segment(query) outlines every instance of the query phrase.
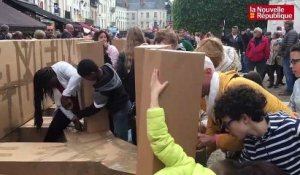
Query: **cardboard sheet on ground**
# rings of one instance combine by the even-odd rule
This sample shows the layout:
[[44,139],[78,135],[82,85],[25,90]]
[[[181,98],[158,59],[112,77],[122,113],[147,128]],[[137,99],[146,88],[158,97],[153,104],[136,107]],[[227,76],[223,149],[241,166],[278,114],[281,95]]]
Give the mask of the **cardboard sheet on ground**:
[[[99,42],[95,42],[91,41],[92,42],[83,42],[78,44],[78,50],[79,60],[84,59],[90,59],[94,61],[99,66],[103,65],[104,63],[103,45]],[[85,118],[85,122],[86,126],[88,132],[92,132],[105,131],[109,130],[109,125],[108,114],[106,109],[102,110],[96,114],[87,118]],[[83,80],[82,93],[82,104],[85,108],[86,107],[94,103],[93,96],[94,89],[93,86],[94,82]]]
[[[58,61],[64,60],[72,64],[77,63],[77,53],[76,44],[79,40],[74,39],[70,40],[18,40],[0,41],[0,120],[1,118],[0,127],[0,138],[6,135],[32,118],[34,110],[33,103],[33,77],[35,72],[42,67],[49,66]],[[44,103],[45,108],[50,106],[52,102]]]
[[[169,81],[169,85],[160,98],[160,105],[165,109],[167,125],[171,134],[175,139],[176,143],[182,146],[187,155],[194,157],[197,140],[198,116],[200,108],[201,94],[203,75],[204,53],[185,52],[168,50],[146,49],[144,57],[139,59],[144,59],[142,62],[143,66],[142,83],[136,85],[137,92],[141,92],[140,102],[136,106],[141,110],[136,114],[139,118],[138,143],[138,156],[137,175],[151,175],[164,167],[160,161],[154,156],[147,138],[146,128],[146,110],[148,109],[150,102],[150,82],[152,73],[154,68],[158,68],[160,72],[160,80],[163,82],[167,80]],[[137,65],[138,61],[134,63],[138,67],[142,65]]]

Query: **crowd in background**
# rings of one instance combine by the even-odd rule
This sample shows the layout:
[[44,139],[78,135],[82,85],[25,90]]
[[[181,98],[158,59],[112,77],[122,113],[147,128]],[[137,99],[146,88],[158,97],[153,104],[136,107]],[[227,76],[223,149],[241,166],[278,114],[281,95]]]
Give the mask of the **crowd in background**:
[[[171,168],[161,170],[172,175],[172,172],[194,172],[206,174],[245,174],[257,171],[261,174],[266,174],[265,168],[269,167],[274,171],[270,174],[300,174],[300,154],[298,150],[300,133],[299,128],[300,90],[299,81],[295,78],[300,76],[300,48],[299,35],[293,28],[293,21],[285,21],[284,28],[280,27],[273,33],[265,32],[259,27],[240,31],[238,26],[233,26],[231,33],[216,38],[211,32],[198,32],[194,35],[183,29],[175,30],[168,28],[162,29],[153,36],[143,33],[141,29],[137,27],[130,28],[127,32],[126,44],[121,51],[112,45],[112,37],[105,31],[97,31],[84,36],[80,34],[74,35],[74,28],[71,24],[67,24],[63,32],[59,32],[50,27],[46,31],[38,30],[34,32],[33,38],[38,39],[69,38],[78,38],[92,39],[103,43],[105,64],[101,66],[97,65],[91,60],[82,60],[76,69],[70,65],[60,62],[52,66],[39,70],[35,75],[35,126],[42,127],[41,105],[44,95],[53,96],[54,92],[58,94],[55,101],[60,111],[56,113],[48,131],[45,141],[57,141],[68,124],[73,121],[80,130],[80,119],[98,112],[104,107],[108,107],[111,121],[111,130],[116,136],[126,141],[137,144],[136,136],[135,95],[135,61],[134,47],[147,44],[170,45],[173,50],[205,53],[204,78],[202,88],[203,103],[200,108],[207,113],[206,119],[201,122],[201,126],[205,126],[204,131],[198,133],[199,147],[207,147],[212,150],[219,149],[227,153],[232,152],[237,153],[240,162],[226,160],[208,169],[188,158],[168,133],[167,127],[164,123],[164,114],[163,109],[159,107],[158,97],[167,83],[161,84],[158,79],[158,71],[154,70],[151,83],[151,91],[156,98],[151,99],[151,107],[148,112],[148,135],[155,155]],[[94,104],[79,111],[72,110],[72,102],[67,100],[73,95],[68,89],[68,83],[75,87],[79,86],[81,78],[95,82]],[[277,95],[291,95],[289,108],[278,98],[269,92],[268,88],[276,88],[286,85],[286,90]],[[8,25],[2,25],[0,39],[24,39],[21,31],[10,33]],[[263,87],[262,82],[268,74],[269,84],[267,88]],[[61,79],[62,74],[68,74],[69,78]],[[226,154],[228,159],[235,159],[233,155]],[[160,154],[163,148],[169,154]],[[72,77],[76,77],[76,81],[68,82]],[[175,165],[171,159],[179,160]],[[280,139],[275,147],[275,139]],[[255,148],[261,150],[255,152]],[[127,136],[129,129],[131,133]],[[160,147],[156,145],[165,145]]]

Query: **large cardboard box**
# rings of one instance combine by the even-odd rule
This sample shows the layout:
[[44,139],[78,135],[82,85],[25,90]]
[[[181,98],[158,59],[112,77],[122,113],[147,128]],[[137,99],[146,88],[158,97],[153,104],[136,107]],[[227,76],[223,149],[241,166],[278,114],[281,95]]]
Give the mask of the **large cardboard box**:
[[113,40],[112,41],[112,45],[114,45],[118,50],[120,52],[124,51],[124,48],[125,50],[127,40],[125,39],[115,39]]
[[[151,75],[154,68],[158,68],[160,72],[160,79],[162,82],[169,81],[169,85],[160,98],[160,106],[165,109],[166,119],[169,131],[177,143],[182,146],[187,155],[194,157],[197,140],[198,116],[200,108],[201,94],[203,75],[204,53],[186,52],[168,50],[146,49],[144,57],[139,59],[143,59],[143,67],[142,82],[136,86],[137,92],[140,92],[140,97],[140,101],[136,107],[140,109],[138,112],[137,117],[139,117],[138,144],[138,156],[137,175],[151,175],[164,167],[162,163],[154,156],[147,138],[146,112],[150,103],[150,85]],[[135,65],[139,67],[140,65]]]
[[[0,138],[6,135],[32,118],[34,113],[33,98],[33,77],[35,72],[42,67],[49,66],[58,61],[63,60],[73,64],[77,63],[77,53],[76,44],[79,40],[73,39],[75,40],[18,40],[0,41],[0,112]],[[44,103],[46,108],[50,106],[51,102]]]
[[[98,42],[82,42],[78,44],[78,52],[79,58],[80,60],[85,59],[90,59],[94,61],[99,66],[103,65],[104,63],[104,52],[102,43]],[[98,132],[105,131],[109,130],[109,122],[108,113],[106,109],[105,108],[103,109],[97,113],[92,116],[85,118],[85,122],[86,128],[88,132]],[[93,86],[94,82],[83,80],[82,89],[82,103],[83,107],[86,107],[94,103],[93,96],[94,89]]]

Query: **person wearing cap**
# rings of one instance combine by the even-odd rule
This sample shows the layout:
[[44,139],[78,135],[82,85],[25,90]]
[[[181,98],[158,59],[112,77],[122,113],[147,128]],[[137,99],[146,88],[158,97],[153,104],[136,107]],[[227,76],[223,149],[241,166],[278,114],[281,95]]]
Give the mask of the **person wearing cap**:
[[246,55],[249,60],[249,65],[248,63],[249,71],[253,71],[256,67],[256,70],[260,75],[263,80],[266,68],[266,61],[269,57],[270,53],[270,46],[268,38],[262,35],[262,29],[258,27],[254,29],[254,37],[249,41],[246,52]]

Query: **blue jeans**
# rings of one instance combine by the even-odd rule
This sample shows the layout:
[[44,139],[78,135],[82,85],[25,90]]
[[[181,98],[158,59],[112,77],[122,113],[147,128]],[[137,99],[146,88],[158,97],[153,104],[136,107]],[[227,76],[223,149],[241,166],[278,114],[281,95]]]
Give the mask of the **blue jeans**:
[[241,72],[246,73],[250,72],[249,71],[248,64],[248,59],[245,54],[241,54],[241,63],[242,67]]
[[131,105],[130,101],[128,100],[127,104],[121,109],[116,112],[112,113],[111,112],[112,121],[113,119],[114,132],[115,136],[123,140],[128,141],[128,137],[129,123],[129,117],[128,113],[130,109]]
[[290,59],[289,57],[285,57],[283,60],[282,66],[283,64],[283,69],[284,75],[286,79],[287,89],[288,92],[292,93],[293,91],[294,81],[295,83],[296,78],[294,74],[293,74],[291,69],[290,66]]

